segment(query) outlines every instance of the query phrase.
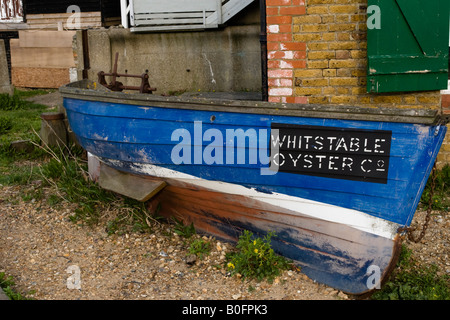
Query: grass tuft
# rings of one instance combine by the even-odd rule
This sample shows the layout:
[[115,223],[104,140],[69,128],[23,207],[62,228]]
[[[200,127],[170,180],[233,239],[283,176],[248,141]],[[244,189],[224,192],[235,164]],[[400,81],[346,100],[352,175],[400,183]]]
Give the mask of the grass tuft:
[[275,233],[269,233],[263,238],[254,237],[250,231],[245,230],[240,237],[236,246],[239,251],[228,254],[227,265],[228,270],[233,274],[239,273],[241,275],[245,278],[253,278],[259,280],[267,279],[270,282],[284,270],[290,269],[292,267],[292,263],[282,256],[276,254],[271,246],[271,240]]
[[[11,300],[31,300],[31,298],[29,298],[19,293],[14,290],[15,283],[13,277],[11,276],[6,276],[5,272],[0,272],[0,288],[3,289],[3,290],[7,297]],[[32,294],[35,292],[30,292],[27,294]]]
[[[446,211],[448,212],[450,208],[450,165],[446,164],[440,170],[436,170],[435,186],[433,195],[432,200],[432,210]],[[432,176],[428,180],[425,188],[421,198],[421,204],[428,207],[430,199],[430,194],[432,190]]]
[[381,290],[377,291],[372,295],[371,299],[376,300],[450,300],[450,276],[446,275],[438,275],[438,270],[435,265],[423,266],[420,267],[416,260],[412,256],[412,251],[405,246],[402,246],[401,255],[396,270],[392,273],[390,281],[385,284]]

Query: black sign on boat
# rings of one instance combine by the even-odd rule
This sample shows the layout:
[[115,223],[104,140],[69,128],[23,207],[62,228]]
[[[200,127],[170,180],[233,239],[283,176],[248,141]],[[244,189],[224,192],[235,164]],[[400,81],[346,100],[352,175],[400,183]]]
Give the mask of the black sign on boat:
[[272,123],[271,146],[280,148],[278,153],[272,155],[272,161],[278,167],[278,171],[299,174],[369,182],[387,184],[392,132],[381,130],[370,130],[298,125],[291,125]]

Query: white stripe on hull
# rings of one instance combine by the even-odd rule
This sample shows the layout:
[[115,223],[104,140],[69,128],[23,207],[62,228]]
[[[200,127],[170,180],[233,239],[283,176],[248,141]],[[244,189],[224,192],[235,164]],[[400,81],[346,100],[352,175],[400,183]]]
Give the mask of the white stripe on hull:
[[[278,193],[266,193],[258,191],[254,189],[235,184],[202,179],[194,176],[173,170],[149,164],[133,163],[130,168],[137,173],[161,178],[174,179],[199,187],[223,193],[243,196],[308,216],[335,223],[346,225],[365,232],[390,239],[394,239],[400,226],[399,224],[375,217],[369,215],[358,210],[348,209],[328,204],[296,197]],[[123,162],[109,159],[105,160],[106,164],[110,163],[118,168],[124,167]]]

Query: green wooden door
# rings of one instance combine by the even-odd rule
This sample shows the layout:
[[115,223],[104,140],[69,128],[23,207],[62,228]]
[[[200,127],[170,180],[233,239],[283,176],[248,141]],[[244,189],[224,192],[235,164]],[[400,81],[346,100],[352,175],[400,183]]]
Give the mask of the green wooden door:
[[449,22],[450,0],[368,0],[368,65],[367,92],[390,92],[413,91],[438,90],[447,88],[448,75],[449,33]]

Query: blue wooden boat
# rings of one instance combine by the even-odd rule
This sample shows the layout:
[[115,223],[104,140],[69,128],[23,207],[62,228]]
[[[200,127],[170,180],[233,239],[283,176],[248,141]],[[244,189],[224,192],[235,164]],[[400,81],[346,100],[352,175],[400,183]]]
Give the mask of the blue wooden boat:
[[161,203],[161,214],[174,215],[188,223],[194,223],[196,229],[235,242],[243,229],[259,235],[272,231],[276,234],[272,244],[276,251],[297,263],[310,278],[350,294],[364,294],[379,286],[395,264],[401,240],[401,229],[410,225],[446,132],[438,112],[429,110],[367,108],[347,106],[331,106],[279,104],[258,101],[216,100],[191,97],[166,97],[149,94],[113,92],[91,81],[83,80],[60,88],[69,123],[80,144],[101,163],[101,170],[111,169],[150,181],[164,181],[165,187],[148,201],[149,207]]

